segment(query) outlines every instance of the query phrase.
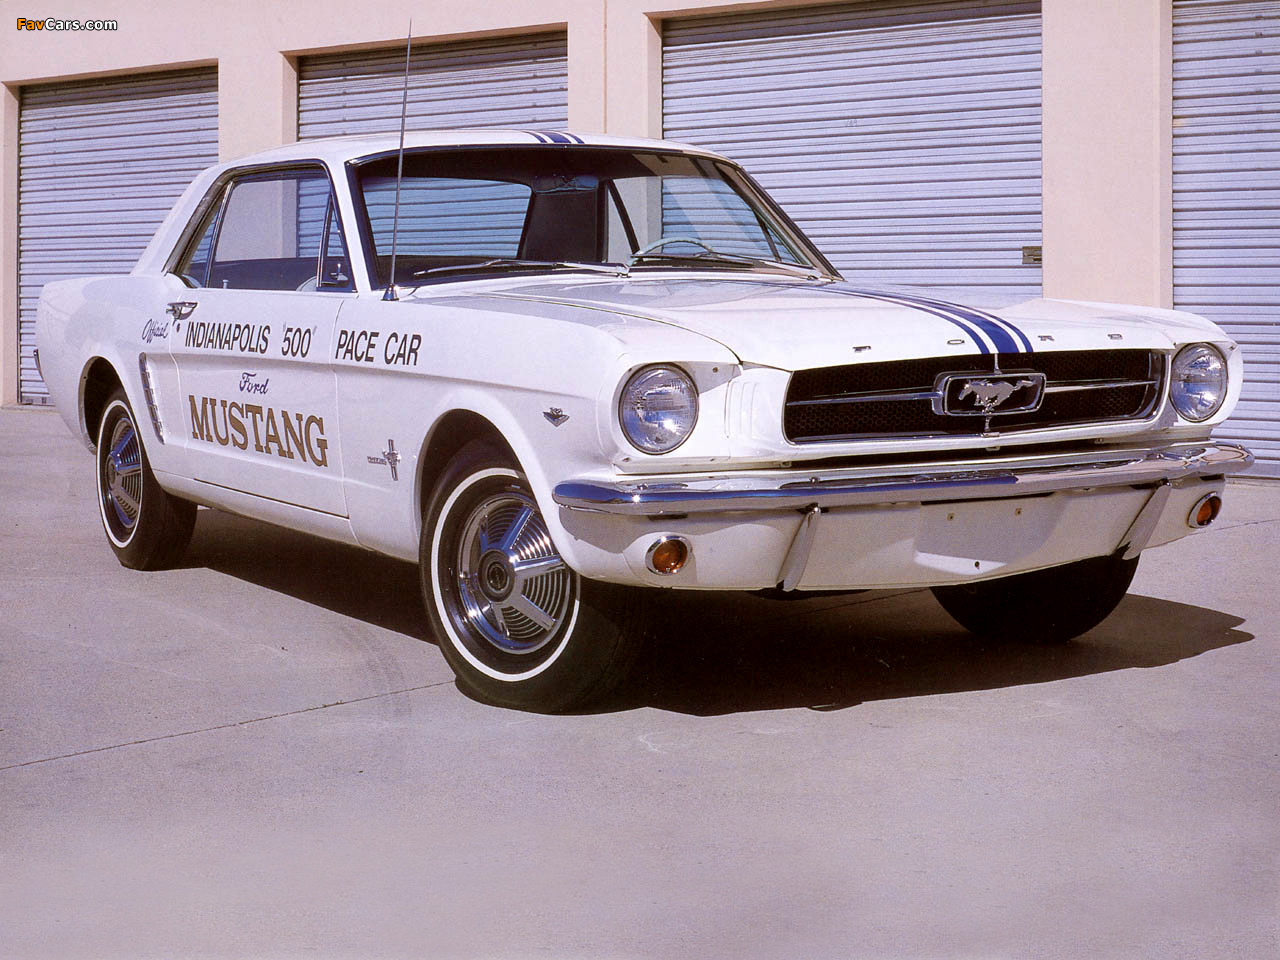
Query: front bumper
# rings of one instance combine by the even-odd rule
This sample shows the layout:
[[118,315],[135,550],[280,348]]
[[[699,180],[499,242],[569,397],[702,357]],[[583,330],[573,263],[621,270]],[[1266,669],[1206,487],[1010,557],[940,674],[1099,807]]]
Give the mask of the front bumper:
[[[638,480],[572,480],[557,485],[553,492],[565,533],[573,539],[580,573],[602,579],[657,586],[714,589],[846,589],[938,585],[1005,576],[1123,550],[1127,556],[1193,532],[1186,515],[1200,497],[1222,489],[1225,476],[1247,468],[1254,458],[1243,448],[1231,444],[1203,442],[978,461],[931,464],[906,470],[901,465],[781,470]],[[644,556],[655,537],[683,536],[692,546],[692,561],[678,575],[663,578],[645,569]]]
[[1253,464],[1253,456],[1238,444],[1196,443],[1161,447],[1019,458],[995,463],[960,463],[909,471],[900,467],[852,468],[798,473],[794,471],[636,481],[570,480],[557,485],[552,494],[556,503],[565,508],[631,516],[661,517],[669,515],[820,508],[899,503],[918,503],[1027,496],[1076,489],[1149,485],[1199,477],[1221,476],[1242,470]]

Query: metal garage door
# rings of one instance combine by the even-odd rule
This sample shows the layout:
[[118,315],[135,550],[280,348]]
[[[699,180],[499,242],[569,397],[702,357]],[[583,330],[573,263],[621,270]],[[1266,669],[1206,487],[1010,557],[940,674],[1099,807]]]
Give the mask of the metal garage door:
[[1041,244],[1041,25],[1038,3],[977,0],[870,2],[672,21],[664,29],[664,128],[668,138],[708,146],[745,163],[846,276],[892,283],[923,284],[1037,296],[1042,286],[1039,266],[1023,264],[1023,247]]
[[[562,128],[567,125],[567,41],[563,32],[526,37],[415,46],[411,54],[407,117],[409,128],[543,127]],[[394,49],[303,58],[299,66],[299,138],[392,131],[399,129],[404,67],[404,49]]]
[[196,173],[217,161],[217,71],[210,69],[25,87],[21,91],[19,135],[19,283],[20,403],[48,403],[47,390],[37,374],[33,356],[35,307],[42,285],[52,280],[98,273],[127,273],[174,202]]
[[1246,442],[1258,457],[1257,473],[1280,477],[1280,1],[1254,0],[1176,2],[1174,9],[1174,305],[1219,321],[1243,345],[1247,378],[1237,415],[1218,434]]

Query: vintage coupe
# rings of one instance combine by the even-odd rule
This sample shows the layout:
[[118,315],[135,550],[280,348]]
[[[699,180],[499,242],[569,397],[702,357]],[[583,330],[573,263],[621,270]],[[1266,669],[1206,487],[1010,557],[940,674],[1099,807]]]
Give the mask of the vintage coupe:
[[418,562],[431,629],[463,689],[492,703],[565,710],[609,690],[630,663],[660,588],[793,592],[929,586],[958,623],[973,631],[1041,641],[1066,640],[1098,624],[1123,597],[1143,549],[1182,537],[1216,517],[1226,475],[1252,462],[1245,449],[1209,439],[1239,398],[1242,362],[1236,345],[1208,320],[1170,310],[1034,299],[993,312],[902,289],[867,288],[844,280],[776,204],[731,160],[678,144],[546,131],[411,132],[399,176],[396,136],[307,141],[207,170],[189,187],[130,273],[47,284],[38,311],[39,364],[63,417],[96,454],[101,522],[121,564],[146,570],[174,562],[187,544],[200,503]]

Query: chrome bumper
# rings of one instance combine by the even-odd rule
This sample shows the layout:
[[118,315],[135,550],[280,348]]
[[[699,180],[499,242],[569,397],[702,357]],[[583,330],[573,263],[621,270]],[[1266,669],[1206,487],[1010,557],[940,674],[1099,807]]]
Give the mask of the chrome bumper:
[[1186,479],[1221,476],[1247,469],[1255,458],[1241,446],[1224,443],[1183,443],[1163,447],[1101,451],[1067,455],[1043,455],[992,462],[947,463],[905,472],[902,467],[844,468],[822,471],[762,471],[678,479],[622,481],[571,480],[558,484],[553,491],[554,502],[569,509],[628,516],[660,516],[748,511],[778,511],[880,504],[1006,498],[1069,490],[1124,486],[1152,486]]

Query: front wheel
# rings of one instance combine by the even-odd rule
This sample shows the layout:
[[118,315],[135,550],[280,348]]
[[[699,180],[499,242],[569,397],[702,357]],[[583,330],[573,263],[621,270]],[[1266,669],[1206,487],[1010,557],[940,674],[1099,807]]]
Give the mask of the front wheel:
[[1125,596],[1139,563],[1137,555],[1128,561],[1115,555],[1080,561],[1062,566],[977,583],[933,588],[933,593],[941,605],[959,624],[977,635],[1047,644],[1065,642],[1091,629],[1107,617]]
[[422,587],[432,629],[463,691],[490,703],[521,709],[564,711],[603,697],[621,681],[634,658],[645,630],[645,603],[639,592],[583,579],[559,556],[525,478],[501,453],[484,443],[472,442],[455,456],[436,485],[427,510],[420,545]]
[[160,487],[152,471],[130,406],[122,389],[117,389],[109,399],[99,424],[97,447],[97,486],[100,514],[108,540],[120,563],[125,567],[144,570],[162,569],[177,563],[191,538],[196,516],[196,505],[171,495]]

